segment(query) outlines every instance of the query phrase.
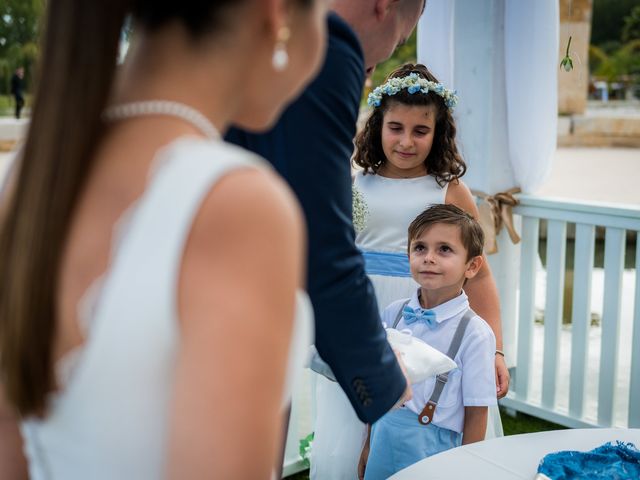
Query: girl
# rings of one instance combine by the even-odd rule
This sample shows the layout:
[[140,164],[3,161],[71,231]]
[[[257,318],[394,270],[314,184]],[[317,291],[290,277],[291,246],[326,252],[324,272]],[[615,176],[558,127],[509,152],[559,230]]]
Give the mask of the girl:
[[[391,73],[384,84],[378,87],[370,94],[368,103],[373,109],[363,129],[357,136],[354,164],[361,169],[354,176],[354,223],[357,244],[363,252],[368,273],[374,286],[380,311],[399,298],[410,297],[419,286],[411,278],[407,256],[407,227],[416,216],[431,204],[454,204],[477,218],[478,211],[470,191],[460,179],[467,169],[455,143],[456,128],[452,113],[457,100],[455,93],[447,89],[422,65],[406,64]],[[362,444],[364,427],[346,406],[346,399],[332,382],[319,377],[317,388],[317,414],[314,458],[334,464],[333,478],[352,479]],[[496,363],[497,394],[500,398],[508,392],[509,375],[502,354],[502,337],[497,290],[486,259],[479,273],[464,286],[472,308],[489,323],[496,336]],[[494,407],[490,411],[486,438],[503,435],[498,409]]]
[[[268,129],[287,102],[295,97],[318,68],[325,34],[326,0],[189,0],[162,2],[151,0],[49,0],[39,84],[29,134],[10,183],[0,234],[0,479],[27,478],[22,439],[31,479],[271,478],[283,425],[282,410],[289,352],[307,348],[309,306],[296,292],[302,280],[303,236],[301,218],[290,191],[254,155],[221,142],[220,136],[232,122],[250,129]],[[133,40],[124,65],[116,71],[118,45],[127,16],[134,18]]]
[[[354,223],[356,230],[356,242],[363,252],[369,275],[374,285],[381,310],[395,299],[406,296],[417,288],[410,276],[406,255],[406,227],[426,206],[439,203],[454,204],[477,218],[478,210],[469,189],[460,179],[466,171],[466,166],[458,151],[455,139],[456,129],[452,111],[457,101],[456,93],[447,89],[422,65],[406,64],[390,74],[386,83],[374,90],[368,98],[373,110],[370,117],[356,139],[355,165],[362,168],[354,177]],[[508,388],[508,374],[502,354],[502,339],[498,295],[486,258],[482,269],[465,287],[473,309],[491,325],[497,340],[496,370],[498,381],[497,396],[504,396]]]

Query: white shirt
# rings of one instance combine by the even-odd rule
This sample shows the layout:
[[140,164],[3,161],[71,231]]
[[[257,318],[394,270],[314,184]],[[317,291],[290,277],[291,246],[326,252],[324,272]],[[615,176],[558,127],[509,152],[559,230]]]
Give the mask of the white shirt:
[[[454,359],[458,367],[449,373],[448,378],[437,405],[433,421],[436,426],[462,433],[464,422],[464,406],[491,406],[497,404],[494,366],[495,362],[494,358],[496,345],[495,337],[489,325],[480,317],[475,315],[468,324],[459,349]],[[468,297],[463,291],[459,296],[431,309],[436,315],[436,326],[432,328],[420,321],[407,325],[402,318],[396,327],[399,330],[409,329],[415,337],[419,338],[438,350],[446,354],[460,320],[469,307]],[[405,403],[405,407],[417,414],[421,412],[432,394],[435,383],[435,376],[413,386],[413,399]],[[388,326],[392,326],[399,310],[408,299],[402,299],[392,303],[382,312],[382,321]],[[412,308],[420,307],[417,290],[406,305]]]

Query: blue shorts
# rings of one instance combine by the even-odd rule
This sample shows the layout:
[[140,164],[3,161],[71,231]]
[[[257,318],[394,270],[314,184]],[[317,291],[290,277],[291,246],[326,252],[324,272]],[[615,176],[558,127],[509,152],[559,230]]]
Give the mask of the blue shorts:
[[461,445],[462,434],[432,424],[423,425],[418,422],[418,415],[406,408],[400,408],[386,414],[372,426],[370,441],[370,450],[365,475],[365,480],[384,480],[399,471],[425,458]]

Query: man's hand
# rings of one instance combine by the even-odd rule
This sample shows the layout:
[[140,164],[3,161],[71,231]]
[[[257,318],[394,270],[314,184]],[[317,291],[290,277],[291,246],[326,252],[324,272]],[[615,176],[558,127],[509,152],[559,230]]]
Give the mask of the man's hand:
[[502,398],[508,393],[510,380],[510,375],[508,370],[503,356],[497,353],[495,356],[496,384],[497,390],[497,395],[498,399]]

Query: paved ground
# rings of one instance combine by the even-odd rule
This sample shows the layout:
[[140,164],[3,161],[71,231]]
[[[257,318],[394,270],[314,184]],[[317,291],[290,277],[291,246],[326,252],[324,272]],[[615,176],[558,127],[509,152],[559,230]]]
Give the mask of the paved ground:
[[23,135],[28,125],[28,119],[23,118],[19,120],[13,118],[7,117],[0,117],[0,141],[10,140],[14,140],[19,137]]
[[640,206],[640,149],[616,148],[562,148],[557,150],[554,164],[550,177],[544,185],[536,194],[570,199],[633,204]]
[[12,154],[4,152],[0,152],[0,178],[4,178],[4,174],[9,162],[9,160]]
[[[640,209],[640,149],[610,148],[562,148],[557,151],[554,165],[549,179],[536,194],[545,196],[549,196],[580,200],[632,204],[637,205]],[[3,172],[10,154],[0,152],[0,174]]]

